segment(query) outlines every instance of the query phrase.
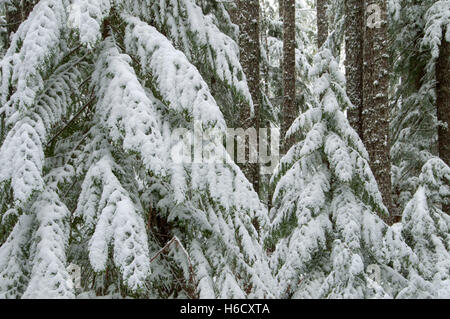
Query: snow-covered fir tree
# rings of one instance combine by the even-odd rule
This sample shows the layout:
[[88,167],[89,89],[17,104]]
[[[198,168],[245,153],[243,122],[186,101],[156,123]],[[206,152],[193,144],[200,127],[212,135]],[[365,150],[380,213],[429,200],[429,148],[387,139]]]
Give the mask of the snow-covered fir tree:
[[427,161],[438,154],[438,127],[446,124],[439,122],[436,110],[437,106],[436,93],[436,63],[439,56],[439,46],[446,40],[442,28],[449,24],[449,1],[438,1],[390,0],[389,4],[391,36],[393,43],[391,49],[394,72],[391,77],[393,91],[391,101],[392,116],[391,129],[392,146],[391,151],[392,164],[393,196],[397,211],[401,213],[408,202],[413,196],[419,184],[418,177],[423,166]]
[[[251,15],[238,20],[243,2],[208,0],[0,0],[0,298],[450,298],[450,169],[448,165],[448,77],[450,30],[450,0],[388,0],[389,22],[390,87],[389,92],[393,196],[398,222],[390,226],[383,221],[390,208],[371,169],[364,120],[356,132],[349,111],[357,109],[348,97],[344,66],[344,46],[352,46],[352,37],[344,41],[349,23],[346,0],[320,1],[320,28],[317,24],[317,0],[292,0],[296,16],[281,13],[282,0],[260,0],[260,61],[248,62],[242,53],[245,48],[243,20],[253,24]],[[295,143],[280,160],[273,175],[262,176],[259,195],[244,174],[228,129],[243,127],[239,115],[260,113],[253,121],[262,127],[282,131],[283,111],[295,95],[296,119],[284,137]],[[260,65],[251,78],[259,71],[261,100],[253,101],[258,81],[247,81],[248,65]],[[379,81],[365,81],[363,87],[374,93]],[[370,55],[354,61],[362,71]],[[260,146],[273,137],[259,137]],[[283,54],[291,62],[283,65]],[[361,43],[367,49],[371,39]],[[259,30],[252,29],[254,40]]]
[[419,179],[419,187],[411,200],[407,204],[402,217],[401,231],[407,243],[421,262],[411,272],[416,276],[411,278],[411,285],[402,292],[407,296],[422,297],[419,293],[423,294],[427,293],[428,297],[443,298],[450,298],[450,240],[449,236],[450,224],[450,216],[442,211],[442,207],[450,201],[450,169],[440,158],[431,158],[423,167]]
[[[2,114],[6,114],[5,137],[0,150],[2,193],[0,265],[0,295],[4,297],[72,297],[80,293],[88,294],[145,297],[221,297],[225,298],[272,297],[276,295],[258,231],[268,225],[265,211],[256,194],[237,166],[227,155],[223,144],[204,134],[209,129],[225,132],[225,119],[200,72],[192,63],[204,63],[202,71],[214,70],[214,76],[251,105],[248,89],[238,60],[236,43],[216,26],[216,20],[210,15],[204,15],[201,8],[192,0],[170,1],[131,1],[43,0],[38,2],[14,35],[2,63]],[[180,127],[205,135],[203,162],[177,164],[172,157],[174,148],[183,141],[173,137],[172,132]],[[70,263],[81,266],[81,291],[75,287],[66,269]],[[205,60],[199,61],[200,51],[205,49]],[[147,20],[141,20],[138,13],[143,14]]]
[[370,264],[381,268],[383,279],[388,272],[402,278],[400,265],[395,269],[389,265],[395,257],[389,253],[391,242],[387,235],[389,227],[378,216],[387,213],[375,180],[368,163],[368,155],[360,139],[345,117],[344,110],[351,105],[344,90],[345,79],[330,50],[325,47],[315,58],[311,76],[315,78],[314,87],[318,99],[316,104],[298,117],[288,133],[301,132],[302,138],[283,158],[273,178],[277,185],[274,197],[272,232],[266,239],[266,244],[273,252],[271,258],[281,296],[297,298],[357,298],[392,297],[397,288],[390,282],[375,282],[370,275]]

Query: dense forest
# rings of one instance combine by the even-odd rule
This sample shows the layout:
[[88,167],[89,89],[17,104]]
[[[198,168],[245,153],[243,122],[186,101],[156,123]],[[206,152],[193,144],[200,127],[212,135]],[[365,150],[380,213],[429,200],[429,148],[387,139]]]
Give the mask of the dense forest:
[[450,298],[450,0],[0,0],[0,298],[267,298],[271,299],[336,298]]

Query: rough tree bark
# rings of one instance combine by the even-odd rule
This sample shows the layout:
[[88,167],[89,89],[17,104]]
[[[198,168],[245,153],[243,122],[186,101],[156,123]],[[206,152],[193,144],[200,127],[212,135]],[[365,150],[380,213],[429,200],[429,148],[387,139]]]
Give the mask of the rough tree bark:
[[288,130],[294,121],[298,114],[296,104],[295,65],[295,49],[296,45],[295,36],[295,0],[284,0],[283,21],[283,92],[282,122],[281,126],[282,150],[283,155],[291,148],[295,141],[293,136],[287,139],[285,137]]
[[[390,150],[389,127],[389,106],[388,99],[389,77],[389,64],[387,47],[388,43],[387,14],[387,9],[385,0],[376,0],[370,5],[375,5],[376,9],[375,13],[365,8],[366,14],[365,21],[370,22],[365,25],[364,45],[363,100],[362,123],[363,127],[362,134],[364,144],[369,154],[371,168],[376,179],[385,204],[391,215],[393,210],[391,191],[391,173]],[[392,222],[390,217],[382,216],[386,222]]]
[[284,17],[284,9],[283,4],[284,6],[284,0],[278,0],[279,8],[279,12],[280,20],[282,21]]
[[[445,40],[445,36],[443,37],[440,49],[440,55],[436,64],[436,75],[437,85],[436,89],[437,95],[437,114],[438,120],[447,125],[447,128],[439,125],[438,134],[438,145],[439,157],[448,165],[450,165],[450,43]],[[443,211],[450,214],[450,205],[444,205]],[[443,34],[444,36],[446,30],[443,30]]]
[[239,21],[238,6],[238,1],[240,0],[234,0],[236,1],[232,2],[226,7],[231,19],[232,23],[239,25]]
[[328,0],[317,0],[317,23],[318,31],[317,35],[318,45],[319,49],[326,42],[328,35],[328,25],[327,10]]
[[[251,111],[248,106],[241,107],[240,118],[241,127],[245,130],[253,127],[256,131],[259,140],[259,110],[261,101],[260,82],[260,34],[259,30],[260,20],[260,7],[259,0],[237,0],[238,16],[238,22],[240,29],[239,39],[240,53],[240,59],[245,75],[246,75],[249,88],[253,100],[254,108],[254,112],[252,116]],[[253,185],[256,192],[259,192],[260,177],[259,170],[259,163],[247,163],[241,165],[243,171],[246,176]],[[249,146],[258,150],[258,142],[256,145]]]
[[355,108],[347,111],[348,119],[351,125],[362,139],[362,121],[363,87],[363,68],[364,18],[364,1],[360,0],[346,0],[345,3],[346,16],[345,21],[345,45],[346,57],[345,62],[347,86],[347,94]]

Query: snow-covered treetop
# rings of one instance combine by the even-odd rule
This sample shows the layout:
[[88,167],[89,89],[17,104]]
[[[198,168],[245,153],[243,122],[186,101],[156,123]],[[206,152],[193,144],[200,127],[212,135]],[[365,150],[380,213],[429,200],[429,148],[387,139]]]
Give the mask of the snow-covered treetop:
[[344,113],[345,109],[352,106],[345,92],[345,79],[330,50],[325,47],[315,57],[311,75],[316,99],[315,104],[296,119],[287,134],[297,132],[302,136],[300,142],[294,145],[282,159],[275,172],[272,181],[277,182],[274,194],[274,208],[271,213],[272,219],[272,234],[265,240],[269,247],[274,250],[272,261],[278,281],[281,293],[298,297],[326,297],[331,298],[357,296],[384,296],[388,293],[375,283],[370,284],[365,268],[370,263],[383,264],[389,257],[383,252],[386,245],[383,235],[388,227],[377,214],[383,215],[387,212],[368,162],[368,155],[359,137],[350,125]]

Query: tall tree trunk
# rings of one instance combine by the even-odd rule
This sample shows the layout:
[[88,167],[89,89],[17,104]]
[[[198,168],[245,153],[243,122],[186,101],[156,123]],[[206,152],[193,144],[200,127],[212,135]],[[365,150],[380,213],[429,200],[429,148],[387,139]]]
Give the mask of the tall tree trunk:
[[[245,75],[246,75],[249,88],[253,100],[254,108],[254,112],[252,116],[251,111],[248,106],[241,107],[240,119],[241,127],[245,130],[252,128],[256,130],[257,134],[257,138],[259,141],[259,110],[261,101],[260,82],[260,34],[259,30],[260,20],[260,7],[259,0],[238,0],[239,25],[240,29],[239,41],[240,51],[240,59]],[[247,163],[241,165],[244,173],[249,180],[253,184],[255,191],[259,193],[259,183],[260,179],[259,168],[259,163]],[[249,145],[258,152],[258,142],[257,145]]]
[[363,70],[364,16],[364,1],[360,0],[346,0],[345,3],[346,16],[345,21],[345,47],[346,57],[345,61],[347,85],[347,94],[355,108],[347,111],[348,119],[351,125],[362,138],[362,118],[363,92]]
[[317,24],[318,30],[317,35],[318,45],[319,49],[326,41],[328,36],[328,25],[327,10],[328,0],[317,0]]
[[283,141],[282,146],[282,153],[284,154],[291,148],[295,141],[293,136],[285,140],[286,133],[294,121],[298,114],[298,111],[296,105],[296,92],[295,77],[296,73],[295,62],[295,49],[296,45],[295,36],[295,0],[284,0],[283,21],[283,92],[283,100],[282,115],[281,136]]
[[239,25],[239,11],[238,13],[239,0],[234,1],[236,2],[231,2],[229,6],[227,6],[227,10],[230,16],[231,22],[237,25]]
[[[439,126],[438,133],[438,145],[439,157],[448,165],[450,165],[450,43],[445,40],[445,28],[443,31],[442,43],[440,49],[440,55],[436,64],[437,96],[437,114],[438,120],[447,125],[447,128]],[[450,214],[450,205],[444,205],[443,211]]]
[[[365,21],[378,22],[374,25],[373,23],[367,23],[365,27],[364,44],[363,101],[362,121],[363,127],[363,141],[370,157],[370,165],[377,182],[385,204],[392,216],[393,208],[391,190],[391,173],[390,150],[389,127],[389,105],[388,101],[389,75],[389,66],[387,46],[388,41],[387,26],[387,9],[385,0],[376,0],[373,4],[377,6],[376,16],[366,10],[367,15]],[[391,222],[391,217],[383,217],[386,222]]]
[[284,16],[284,0],[278,0],[279,8],[279,12],[280,20],[283,20]]

